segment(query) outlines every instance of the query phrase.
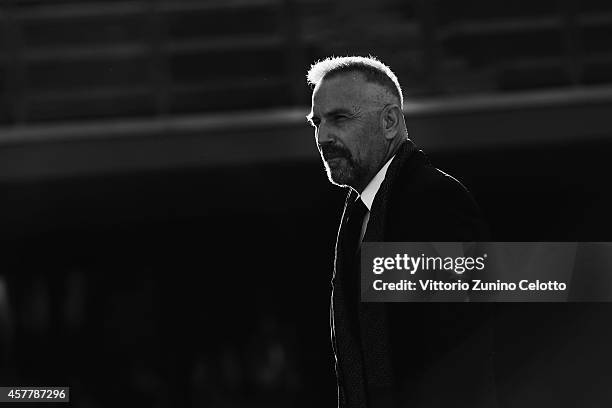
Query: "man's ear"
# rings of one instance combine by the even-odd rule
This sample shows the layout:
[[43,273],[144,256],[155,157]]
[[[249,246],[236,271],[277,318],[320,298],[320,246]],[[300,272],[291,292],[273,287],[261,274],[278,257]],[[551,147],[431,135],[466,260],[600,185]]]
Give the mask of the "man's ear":
[[382,112],[381,117],[381,123],[384,137],[388,140],[393,140],[397,134],[400,130],[400,126],[401,120],[403,113],[401,109],[398,105],[394,104],[390,104],[385,107]]

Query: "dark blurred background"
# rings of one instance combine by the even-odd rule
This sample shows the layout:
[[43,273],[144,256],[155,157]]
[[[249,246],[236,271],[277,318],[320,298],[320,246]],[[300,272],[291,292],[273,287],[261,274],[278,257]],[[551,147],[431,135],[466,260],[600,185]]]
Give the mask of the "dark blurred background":
[[73,407],[115,406],[119,400],[144,406],[269,407],[334,406],[336,393],[328,323],[328,311],[335,236],[345,193],[328,183],[315,148],[312,129],[305,122],[311,93],[304,76],[311,62],[330,55],[373,54],[392,67],[403,86],[410,137],[429,154],[433,164],[460,179],[472,191],[491,224],[494,241],[612,241],[612,191],[608,188],[612,145],[612,3],[600,0],[470,1],[226,0],[1,0],[0,17],[0,383],[4,385],[71,385]]

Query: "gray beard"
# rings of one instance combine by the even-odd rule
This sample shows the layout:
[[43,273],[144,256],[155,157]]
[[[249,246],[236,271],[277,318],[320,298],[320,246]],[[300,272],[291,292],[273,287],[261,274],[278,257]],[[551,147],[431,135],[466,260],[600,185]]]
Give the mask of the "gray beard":
[[325,168],[329,181],[333,184],[343,187],[347,186],[355,188],[356,185],[358,185],[360,180],[364,177],[367,172],[351,160],[346,158],[347,163],[341,166],[335,165],[331,166],[326,162],[324,161]]

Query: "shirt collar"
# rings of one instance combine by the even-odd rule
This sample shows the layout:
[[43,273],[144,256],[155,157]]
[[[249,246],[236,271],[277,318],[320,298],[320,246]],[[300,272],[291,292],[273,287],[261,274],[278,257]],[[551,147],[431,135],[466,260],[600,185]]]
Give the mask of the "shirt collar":
[[361,199],[368,209],[370,211],[375,197],[381,185],[385,178],[388,168],[393,160],[395,156],[391,157],[372,179],[360,195]]

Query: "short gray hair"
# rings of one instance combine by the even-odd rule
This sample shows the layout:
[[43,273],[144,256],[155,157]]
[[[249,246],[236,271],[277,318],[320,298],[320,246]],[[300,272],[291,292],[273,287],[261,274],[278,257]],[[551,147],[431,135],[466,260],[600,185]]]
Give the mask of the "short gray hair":
[[344,57],[329,57],[323,60],[319,60],[311,66],[307,74],[307,80],[310,85],[316,86],[325,78],[329,78],[343,73],[354,72],[359,72],[365,77],[366,81],[376,83],[384,87],[400,100],[400,107],[403,107],[403,97],[401,87],[397,78],[390,68],[375,57],[371,56],[366,57],[358,56],[346,56]]

